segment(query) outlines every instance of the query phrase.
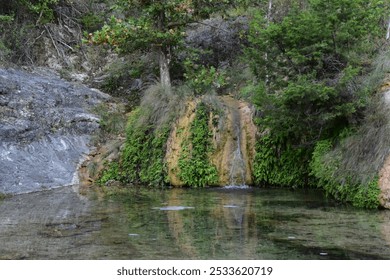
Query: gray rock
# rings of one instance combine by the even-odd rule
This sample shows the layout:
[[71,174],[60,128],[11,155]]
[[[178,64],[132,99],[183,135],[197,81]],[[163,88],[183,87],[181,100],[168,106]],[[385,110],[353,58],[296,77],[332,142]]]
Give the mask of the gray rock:
[[61,79],[54,74],[49,72],[35,74],[13,69],[0,69],[0,193],[22,193],[73,184],[77,182],[76,172],[79,163],[90,150],[89,143],[90,135],[99,128],[99,118],[89,112],[96,105],[110,97],[97,90],[90,89],[82,85],[72,84]]

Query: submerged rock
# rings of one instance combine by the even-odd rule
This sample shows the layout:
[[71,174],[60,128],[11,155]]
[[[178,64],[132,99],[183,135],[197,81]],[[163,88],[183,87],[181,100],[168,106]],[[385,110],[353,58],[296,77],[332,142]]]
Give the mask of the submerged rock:
[[90,89],[84,86],[66,82],[50,72],[30,73],[18,70],[10,70],[0,69],[0,193],[23,193],[72,184],[77,182],[76,170],[84,155],[90,151],[89,142],[90,136],[99,126],[99,118],[88,111],[100,102],[109,98],[109,96],[97,90]]

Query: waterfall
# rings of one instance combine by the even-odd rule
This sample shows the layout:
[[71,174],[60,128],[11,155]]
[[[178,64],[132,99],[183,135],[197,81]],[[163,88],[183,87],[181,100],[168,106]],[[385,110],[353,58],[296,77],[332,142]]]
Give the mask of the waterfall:
[[233,143],[233,151],[231,157],[230,165],[229,180],[229,187],[246,187],[245,183],[246,165],[243,156],[241,148],[241,122],[240,115],[237,108],[232,108],[232,125],[235,129],[232,131]]

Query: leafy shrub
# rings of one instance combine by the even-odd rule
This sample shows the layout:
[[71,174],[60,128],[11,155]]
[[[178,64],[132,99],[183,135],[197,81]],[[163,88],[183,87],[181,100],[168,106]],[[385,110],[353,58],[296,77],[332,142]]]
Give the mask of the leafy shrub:
[[305,148],[301,147],[300,148],[294,147],[290,144],[282,142],[278,142],[272,135],[268,134],[259,139],[256,144],[256,152],[254,160],[253,174],[255,183],[259,185],[273,185],[293,187],[307,186],[310,182],[311,179],[308,173],[307,163],[310,156]]
[[165,168],[164,159],[166,142],[169,135],[169,130],[168,128],[153,130],[151,126],[147,126],[142,129],[136,125],[136,123],[142,114],[142,110],[138,109],[132,113],[128,123],[127,134],[125,146],[122,152],[120,161],[119,163],[115,162],[110,163],[100,178],[100,183],[103,184],[111,180],[115,180],[124,183],[133,183],[144,184],[152,186],[156,186],[163,185],[165,181]]
[[[345,172],[333,180],[335,170],[346,170],[345,153],[335,154],[325,163],[320,160],[319,153],[329,148],[324,141],[331,141],[332,145],[340,138],[340,133],[346,128],[356,127],[361,121],[364,110],[369,103],[372,90],[364,87],[362,76],[369,71],[370,62],[376,52],[376,42],[381,31],[380,21],[385,16],[383,2],[379,0],[309,0],[303,9],[292,6],[287,15],[275,21],[266,21],[263,13],[257,13],[251,23],[249,39],[250,45],[246,51],[248,60],[257,79],[253,87],[253,101],[261,115],[257,122],[263,130],[270,130],[269,134],[259,140],[254,171],[257,182],[296,186],[305,185],[315,185],[315,178],[324,189],[338,199],[367,207],[375,204],[376,189],[374,176],[367,176],[367,182],[353,180],[357,176],[353,173]],[[360,202],[364,195],[371,197]]]
[[104,18],[103,14],[98,15],[93,13],[87,13],[81,18],[81,22],[84,29],[88,32],[94,32],[101,28],[104,24]]
[[194,62],[190,60],[185,60],[184,64],[186,71],[184,75],[190,88],[194,90],[195,94],[198,95],[209,93],[211,91],[217,91],[226,85],[226,75],[224,71],[218,70],[213,66],[207,67],[202,65],[198,65],[194,63]]
[[211,135],[209,128],[209,124],[210,108],[205,103],[201,102],[197,107],[196,112],[196,116],[191,125],[190,131],[191,133],[190,137],[187,142],[185,140],[182,146],[182,152],[179,161],[179,167],[180,169],[179,176],[185,185],[193,187],[204,187],[208,185],[216,184],[218,180],[218,173],[216,167],[210,163],[208,156],[212,150]]
[[28,0],[19,0],[19,1],[21,5],[25,5],[31,13],[35,14],[37,18],[36,23],[39,24],[44,24],[53,21],[54,17],[54,13],[53,6],[59,2],[59,0],[38,0],[34,1]]

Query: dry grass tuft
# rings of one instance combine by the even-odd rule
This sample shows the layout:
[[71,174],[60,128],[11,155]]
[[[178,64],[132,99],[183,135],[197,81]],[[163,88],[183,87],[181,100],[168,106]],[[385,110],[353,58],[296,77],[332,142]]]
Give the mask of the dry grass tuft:
[[182,114],[185,109],[185,101],[192,92],[185,86],[175,87],[171,90],[166,90],[158,83],[147,88],[142,97],[140,107],[143,113],[135,125],[138,127],[151,126],[158,129],[172,121]]

